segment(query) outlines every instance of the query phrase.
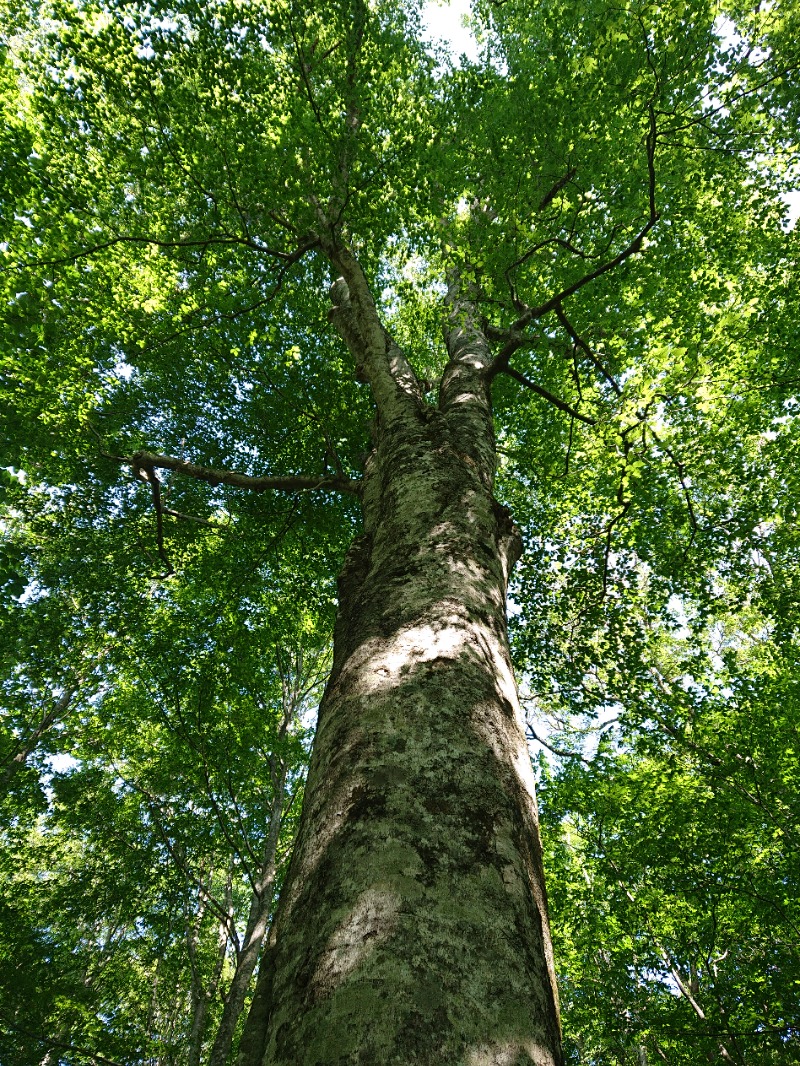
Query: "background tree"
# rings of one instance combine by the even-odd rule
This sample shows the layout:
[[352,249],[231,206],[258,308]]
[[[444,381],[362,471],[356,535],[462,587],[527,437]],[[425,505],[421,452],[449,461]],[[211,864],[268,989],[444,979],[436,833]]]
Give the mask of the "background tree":
[[[323,645],[340,563],[339,618],[299,840],[259,977],[240,1061],[559,1062],[560,1054],[535,819],[503,620],[506,581],[524,540],[512,611],[514,652],[539,715],[550,714],[566,734],[547,740],[567,761],[541,771],[568,1031],[567,1052],[579,1061],[692,1061],[697,1052],[749,1064],[796,1053],[797,1020],[787,995],[797,964],[790,931],[797,919],[781,837],[795,823],[793,698],[784,696],[785,729],[767,729],[773,698],[792,692],[796,412],[794,243],[782,195],[793,184],[796,50],[792,12],[692,4],[492,5],[475,11],[481,58],[456,68],[426,50],[412,5],[356,3],[302,9],[278,1],[247,5],[48,4],[8,13],[1,105],[9,117],[2,221],[8,320],[4,339],[7,646],[7,840],[22,855],[15,886],[48,869],[54,895],[15,888],[7,906],[6,945],[26,979],[6,991],[7,1046],[35,1061],[226,1061],[242,1003],[244,913],[266,883],[283,787],[297,779],[302,748],[275,687],[289,649]],[[616,731],[598,746],[570,745],[574,727],[617,717]],[[79,906],[71,892],[71,862],[87,887]],[[263,648],[284,649],[265,673]]]
[[33,825],[18,796],[9,793],[5,831],[4,954],[3,1022],[8,1026],[4,1051],[10,1061],[32,1062],[90,1053],[115,1062],[225,1062],[237,1029],[279,884],[287,846],[300,805],[310,714],[327,665],[309,614],[291,617],[306,630],[287,628],[288,611],[272,597],[251,598],[244,613],[228,587],[217,587],[214,604],[193,592],[168,604],[152,601],[144,612],[141,644],[110,650],[99,694],[84,707],[76,707],[55,742],[44,745],[42,818]]

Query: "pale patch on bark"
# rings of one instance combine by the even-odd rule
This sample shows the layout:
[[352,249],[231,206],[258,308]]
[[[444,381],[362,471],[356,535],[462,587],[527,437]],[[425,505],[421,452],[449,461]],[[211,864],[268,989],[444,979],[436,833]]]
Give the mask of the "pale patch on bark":
[[391,934],[394,924],[393,920],[401,905],[401,897],[390,888],[374,886],[363,892],[350,912],[333,934],[321,956],[311,984],[317,994],[328,994],[351,972],[360,964],[366,955]]
[[555,1066],[556,1061],[550,1051],[535,1041],[525,1040],[504,1042],[490,1046],[485,1045],[471,1050],[468,1054],[466,1061],[466,1066],[518,1066],[522,1061],[535,1066]]
[[[460,655],[475,656],[476,650],[478,655],[492,666],[498,690],[511,707],[518,708],[516,684],[510,667],[491,628],[481,623],[469,622],[455,614],[447,619],[450,624],[413,626],[400,629],[389,639],[376,639],[367,641],[351,656],[342,673],[342,681],[348,682],[348,695],[366,697],[387,690],[392,690],[403,677],[420,664],[437,660],[456,660]],[[524,781],[532,796],[533,775],[528,765]],[[518,767],[522,770],[524,760],[520,758]]]
[[[515,769],[521,783],[530,797],[531,801],[535,809],[537,803],[535,782],[530,755],[527,746],[519,749],[514,760]],[[517,702],[518,713],[516,717],[522,726],[522,713]]]

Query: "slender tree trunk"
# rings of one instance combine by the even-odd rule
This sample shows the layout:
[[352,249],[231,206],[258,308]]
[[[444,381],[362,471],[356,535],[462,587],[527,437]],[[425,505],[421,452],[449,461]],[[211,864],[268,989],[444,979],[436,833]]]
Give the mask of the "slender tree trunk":
[[[207,983],[205,983],[197,955],[197,950],[200,939],[200,929],[206,908],[202,892],[196,919],[189,932],[189,951],[191,967],[191,1013],[192,1019],[189,1037],[188,1066],[199,1066],[208,1009],[216,994],[224,965],[229,937],[229,925],[233,918],[232,887],[233,870],[229,868],[225,888],[225,917],[219,917],[217,929],[217,950],[211,974]],[[211,873],[207,883],[211,886]]]
[[235,1029],[241,1013],[268,926],[270,907],[272,902],[277,863],[276,859],[285,799],[286,767],[282,763],[279,770],[273,777],[274,792],[269,832],[265,843],[262,864],[252,895],[247,924],[231,982],[225,1001],[222,1015],[208,1060],[208,1066],[225,1066],[229,1058]]
[[272,978],[274,971],[274,939],[271,933],[262,953],[254,992],[239,1044],[236,1060],[236,1066],[260,1066],[264,1058],[264,1051],[270,1012],[272,985]]
[[80,680],[75,684],[67,687],[51,709],[42,716],[38,724],[25,739],[19,741],[13,755],[9,755],[4,761],[5,768],[0,776],[0,788],[5,788],[19,770],[25,766],[28,758],[36,748],[42,736],[46,733],[67,714],[79,689]]
[[437,411],[422,402],[402,354],[380,330],[362,273],[349,255],[333,253],[345,279],[334,287],[339,329],[371,383],[378,408],[376,447],[364,474],[364,534],[353,543],[341,576],[333,671],[321,704],[300,829],[271,939],[269,1013],[263,1062],[269,1066],[432,1064],[557,1066],[561,1061],[559,1026],[532,776],[508,649],[505,604],[508,575],[520,551],[519,534],[492,494],[494,456],[485,341],[458,306]]

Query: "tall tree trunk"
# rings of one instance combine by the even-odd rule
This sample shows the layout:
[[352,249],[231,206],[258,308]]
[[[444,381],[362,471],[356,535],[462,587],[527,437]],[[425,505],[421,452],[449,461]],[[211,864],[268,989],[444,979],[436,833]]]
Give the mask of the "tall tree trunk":
[[274,952],[274,937],[270,935],[262,953],[253,996],[243,1029],[235,1062],[236,1066],[260,1066],[264,1058],[264,1050],[270,1013]]
[[[227,954],[230,927],[233,919],[232,884],[233,866],[228,869],[224,898],[224,909],[220,914],[217,929],[217,949],[212,970],[207,983],[204,981],[199,962],[197,950],[200,939],[200,929],[207,905],[201,885],[200,901],[196,918],[189,932],[189,950],[191,969],[191,1025],[187,1058],[188,1066],[199,1066],[208,1009],[216,994]],[[208,887],[211,888],[211,873],[209,873]]]
[[423,403],[406,360],[380,327],[363,275],[350,255],[334,248],[331,257],[343,276],[332,289],[337,325],[372,387],[378,411],[375,449],[364,472],[364,533],[352,546],[341,575],[333,670],[320,709],[299,834],[271,936],[271,986],[264,1063],[273,1066],[393,1063],[554,1066],[561,1062],[560,1036],[532,775],[508,650],[505,603],[508,575],[520,551],[519,534],[492,494],[494,455],[485,340],[457,304],[437,411]]

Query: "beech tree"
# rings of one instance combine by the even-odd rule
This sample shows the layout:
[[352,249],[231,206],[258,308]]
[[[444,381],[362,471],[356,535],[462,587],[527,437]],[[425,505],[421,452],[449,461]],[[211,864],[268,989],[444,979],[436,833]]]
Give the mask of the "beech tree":
[[[392,0],[297,5],[291,0],[144,3],[50,0],[5,13],[3,258],[7,318],[3,354],[7,626],[14,639],[7,765],[13,803],[7,839],[20,830],[20,809],[73,808],[91,868],[91,795],[153,837],[139,859],[170,852],[201,894],[180,935],[192,946],[191,1029],[164,1052],[129,1042],[108,1008],[35,1042],[39,1061],[304,1063],[561,1064],[564,1060],[534,784],[505,611],[510,580],[516,663],[535,707],[559,717],[627,715],[607,788],[660,725],[696,756],[706,740],[685,728],[685,699],[706,683],[663,663],[680,612],[699,618],[692,649],[706,647],[722,610],[741,604],[730,645],[778,640],[763,571],[797,550],[783,528],[796,513],[790,457],[796,408],[794,244],[787,202],[796,163],[796,13],[729,3],[476,3],[473,17],[480,58],[456,62],[426,42],[417,6]],[[278,847],[303,731],[263,696],[276,679],[258,660],[309,640],[318,650],[335,601],[332,667],[319,707],[299,826],[284,875]],[[219,999],[242,857],[221,869],[203,827],[209,818],[254,857],[252,922]],[[653,927],[641,965],[607,953],[602,973],[657,972],[705,1024],[696,947],[688,978]],[[602,842],[603,884],[637,910],[638,891],[583,800],[585,782],[574,768],[557,779],[572,784],[575,837]],[[569,935],[576,869],[563,811],[549,819],[565,960],[584,934]],[[671,1053],[639,1028],[620,1048],[570,1041],[572,1061]],[[275,802],[244,830],[236,824],[243,767]],[[708,1025],[702,1030],[710,1055],[744,1064],[748,1049]],[[163,773],[194,759],[205,780],[184,795]],[[213,911],[221,934],[201,965],[192,936]],[[734,695],[754,661],[730,654],[733,681],[707,676]],[[92,744],[119,754],[134,777],[107,758],[90,776]],[[130,945],[138,920],[126,894],[118,922]],[[40,657],[23,649],[39,617],[47,623]],[[48,927],[39,916],[18,941],[29,952]],[[767,1010],[767,1024],[796,1042],[794,1026]],[[152,894],[181,895],[172,873]],[[270,917],[254,990],[245,992]],[[17,1005],[8,1030],[30,1037]],[[101,739],[120,706],[124,731]],[[255,707],[273,727],[258,744]],[[79,763],[60,769],[47,760],[60,751]],[[216,1038],[200,1006],[215,1001]],[[74,929],[87,942],[108,930]]]

